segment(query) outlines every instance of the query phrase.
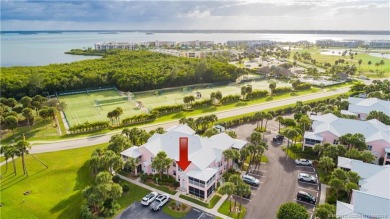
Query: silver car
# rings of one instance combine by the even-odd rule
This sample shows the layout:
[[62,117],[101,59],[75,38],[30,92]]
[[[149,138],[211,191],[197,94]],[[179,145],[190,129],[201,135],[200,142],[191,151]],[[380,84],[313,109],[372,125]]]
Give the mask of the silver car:
[[148,206],[150,204],[157,198],[158,194],[157,192],[152,192],[150,193],[144,197],[143,198],[141,202],[142,205]]
[[304,182],[315,183],[317,182],[317,178],[311,175],[304,173],[299,173],[298,177],[298,181]]
[[166,204],[169,200],[170,196],[167,194],[162,194],[158,195],[156,199],[154,201],[150,206],[150,208],[156,211],[158,210]]

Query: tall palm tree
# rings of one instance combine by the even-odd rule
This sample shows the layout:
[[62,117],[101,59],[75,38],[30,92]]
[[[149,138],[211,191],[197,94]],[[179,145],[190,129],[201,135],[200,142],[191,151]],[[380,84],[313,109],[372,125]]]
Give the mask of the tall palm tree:
[[279,131],[278,132],[280,133],[281,122],[282,124],[284,120],[285,119],[281,116],[279,116],[274,120],[277,121],[279,124]]
[[243,182],[241,182],[236,186],[236,190],[237,190],[240,197],[240,207],[239,207],[241,211],[242,202],[242,198],[243,196],[247,196],[251,194],[251,189],[249,185]]
[[237,150],[233,149],[228,149],[224,151],[223,152],[224,157],[228,160],[228,167],[229,165],[229,160],[231,160],[231,165],[230,169],[233,165],[233,160],[238,158],[239,154]]
[[31,146],[29,142],[23,140],[16,142],[16,148],[19,156],[20,155],[22,158],[22,163],[24,174],[26,174],[28,178],[28,173],[25,163],[24,156],[24,155],[28,154],[29,150],[30,148],[31,150]]
[[9,148],[13,146],[9,145],[5,145],[1,147],[0,148],[0,153],[3,154],[6,164],[6,168],[5,173],[7,173],[8,167],[8,159],[11,158],[11,154],[10,152],[11,148]]
[[[242,177],[241,179],[240,175],[236,174],[234,174],[230,176],[228,180],[228,181],[233,183],[234,184],[236,189],[235,193],[238,197],[239,196],[238,191],[238,187],[237,187],[242,181],[243,183]],[[234,199],[234,207],[236,207],[236,199]]]
[[268,113],[265,113],[264,118],[266,120],[265,125],[265,132],[267,129],[267,125],[268,121],[273,119],[273,118],[272,114]]
[[271,90],[271,97],[273,95],[274,91],[276,88],[276,83],[275,82],[271,82],[269,85],[269,89]]
[[235,185],[231,182],[227,182],[225,183],[219,188],[218,192],[223,195],[228,195],[228,199],[230,202],[229,212],[231,212],[232,208],[231,209],[232,205],[230,197],[231,199],[231,197],[234,193],[236,189]]

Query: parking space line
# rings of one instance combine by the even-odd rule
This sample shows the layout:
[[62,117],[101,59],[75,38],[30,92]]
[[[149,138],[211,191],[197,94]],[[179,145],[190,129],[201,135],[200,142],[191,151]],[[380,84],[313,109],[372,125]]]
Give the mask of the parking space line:
[[201,211],[195,208],[192,209],[195,210],[197,212],[201,212]]
[[[242,199],[249,201],[250,201],[252,200],[242,197]],[[233,194],[234,197],[239,198],[241,197],[234,195]]]
[[204,214],[208,215],[206,216],[213,217],[213,215],[206,213]]
[[318,195],[318,190],[310,189],[311,188],[298,187],[300,189],[309,190],[310,191],[317,192],[317,197]]
[[304,204],[306,204],[312,206],[316,207],[315,206],[315,205],[305,202],[295,199],[293,200]]
[[315,172],[316,171],[311,172],[305,171],[300,171],[300,173],[314,174]]
[[310,164],[310,166],[304,165],[295,165],[298,167],[313,168],[314,169]]
[[317,182],[313,183],[306,182],[300,181],[297,182],[310,185],[317,185]]
[[204,212],[197,218],[199,219],[203,216]]

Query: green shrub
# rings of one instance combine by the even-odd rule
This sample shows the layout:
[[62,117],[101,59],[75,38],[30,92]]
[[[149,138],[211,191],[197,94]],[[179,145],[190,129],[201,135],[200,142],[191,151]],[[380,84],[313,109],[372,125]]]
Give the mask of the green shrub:
[[119,175],[116,175],[112,177],[113,182],[115,183],[119,183],[120,179]]
[[126,184],[122,185],[122,187],[123,193],[127,193],[129,190],[130,189],[128,184]]

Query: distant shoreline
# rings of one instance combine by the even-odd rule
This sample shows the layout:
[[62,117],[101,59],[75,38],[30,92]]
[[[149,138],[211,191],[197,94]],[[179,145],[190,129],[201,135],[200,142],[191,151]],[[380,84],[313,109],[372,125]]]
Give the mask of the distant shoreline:
[[49,31],[51,30],[27,31],[18,31],[0,31],[1,34],[40,34],[45,33],[49,34],[58,33],[65,33],[69,32],[70,33],[74,32],[79,33],[86,32],[109,33],[107,32],[114,33],[118,33],[125,32],[123,33],[133,32],[137,32],[146,33],[150,32],[157,33],[259,33],[282,34],[340,34],[363,35],[386,35],[390,36],[390,31],[384,30],[373,31],[357,30],[55,30]]

